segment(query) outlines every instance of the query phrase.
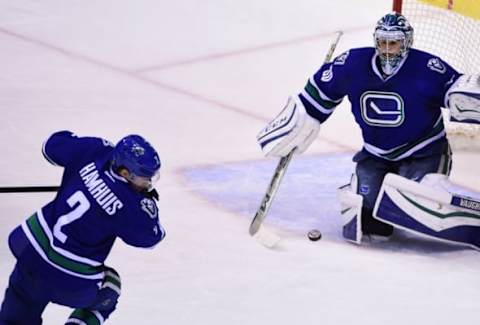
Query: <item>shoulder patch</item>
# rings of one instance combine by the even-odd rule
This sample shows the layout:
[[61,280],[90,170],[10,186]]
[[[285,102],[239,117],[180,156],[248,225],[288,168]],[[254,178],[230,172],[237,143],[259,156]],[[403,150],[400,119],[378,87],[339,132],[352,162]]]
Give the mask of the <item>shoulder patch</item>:
[[333,73],[332,69],[333,65],[331,65],[328,70],[323,71],[321,78],[322,83],[323,82],[327,82],[331,81],[333,77]]
[[148,198],[143,198],[140,203],[142,210],[146,212],[152,219],[156,219],[154,218],[158,217],[158,209],[154,201],[153,200]]
[[333,64],[336,65],[344,65],[349,55],[349,51],[347,51],[341,54],[335,59]]
[[446,72],[446,66],[442,63],[440,59],[435,57],[430,59],[427,64],[427,67],[436,72],[443,74]]

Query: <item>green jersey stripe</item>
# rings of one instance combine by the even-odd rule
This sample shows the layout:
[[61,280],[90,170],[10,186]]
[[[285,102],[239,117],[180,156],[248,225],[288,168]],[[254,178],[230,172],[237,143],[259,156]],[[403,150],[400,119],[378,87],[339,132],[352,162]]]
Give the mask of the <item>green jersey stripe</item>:
[[310,96],[315,101],[324,108],[329,110],[332,109],[338,105],[338,103],[331,101],[326,100],[322,98],[319,92],[313,84],[309,81],[308,81],[306,87],[305,85],[305,90]]
[[44,255],[49,261],[63,269],[71,271],[75,274],[91,276],[98,275],[101,279],[103,276],[103,271],[101,266],[94,267],[90,265],[72,260],[60,254],[53,249],[47,236],[40,224],[37,214],[36,213],[26,220],[26,224],[34,239],[44,254]]
[[421,138],[414,142],[407,144],[388,154],[383,156],[385,158],[390,160],[394,160],[403,154],[415,147],[435,137],[445,131],[444,130],[443,119],[439,119],[440,123],[437,120],[437,122],[433,129],[425,136]]

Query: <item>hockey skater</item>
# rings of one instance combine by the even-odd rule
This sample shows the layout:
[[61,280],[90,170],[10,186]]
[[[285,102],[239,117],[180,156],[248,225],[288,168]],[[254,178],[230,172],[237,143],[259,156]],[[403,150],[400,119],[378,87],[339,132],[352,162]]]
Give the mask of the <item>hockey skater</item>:
[[[413,48],[414,30],[405,17],[397,13],[389,13],[378,20],[373,34],[374,47],[356,48],[339,55],[331,63],[326,63],[310,78],[302,92],[290,97],[283,111],[258,134],[257,139],[265,155],[279,157],[286,156],[293,148],[297,154],[303,152],[315,138],[320,128],[344,98],[348,97],[355,120],[362,132],[363,148],[353,157],[356,167],[351,183],[339,189],[338,194],[344,219],[343,236],[350,241],[360,244],[362,235],[374,235],[384,239],[391,236],[395,226],[428,236],[478,248],[480,244],[480,237],[478,217],[480,209],[474,210],[476,200],[471,200],[463,206],[447,203],[454,195],[446,190],[452,161],[451,152],[444,126],[441,107],[449,108],[455,120],[480,121],[480,87],[477,76],[462,75],[439,57]],[[390,187],[401,193],[392,198]]]
[[116,146],[105,140],[93,137],[79,137],[69,131],[60,131],[49,137],[43,147],[43,154],[50,163],[64,168],[61,185],[55,198],[36,212],[11,232],[8,240],[10,248],[17,261],[10,278],[0,312],[0,325],[34,325],[42,323],[41,315],[49,302],[75,308],[65,324],[102,324],[115,309],[121,292],[121,282],[119,274],[104,263],[117,237],[132,246],[149,248],[154,246],[164,238],[165,232],[160,224],[156,202],[158,195],[153,186],[158,177],[161,164],[159,156],[153,147],[142,136],[130,135],[120,140]]

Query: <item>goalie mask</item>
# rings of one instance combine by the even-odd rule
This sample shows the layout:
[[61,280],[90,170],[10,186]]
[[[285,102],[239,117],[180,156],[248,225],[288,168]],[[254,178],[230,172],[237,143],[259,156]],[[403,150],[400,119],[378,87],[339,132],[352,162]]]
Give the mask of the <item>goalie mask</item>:
[[377,54],[378,54],[383,72],[388,75],[392,74],[398,69],[402,62],[406,57],[413,42],[413,29],[405,17],[397,13],[389,13],[381,18],[377,23],[374,34],[374,42]]

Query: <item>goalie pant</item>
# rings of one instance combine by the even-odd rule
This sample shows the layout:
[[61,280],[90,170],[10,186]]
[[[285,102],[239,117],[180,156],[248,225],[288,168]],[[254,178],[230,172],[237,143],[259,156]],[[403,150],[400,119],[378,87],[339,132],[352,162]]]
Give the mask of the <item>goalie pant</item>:
[[[408,179],[419,181],[427,174],[434,173],[449,175],[451,168],[451,150],[446,140],[441,140],[430,147],[428,151],[420,156],[415,156],[406,158],[399,161],[388,161],[374,156],[363,150],[357,153],[353,159],[357,164],[355,174],[355,182],[350,183],[350,189],[341,188],[339,192],[339,197],[342,204],[342,213],[344,221],[343,231],[343,235],[346,240],[356,243],[360,243],[362,234],[369,234],[385,236],[391,235],[393,231],[393,227],[385,223],[379,221],[373,218],[373,210],[384,178],[386,174],[391,173],[397,174]],[[345,205],[340,193],[352,191],[358,195],[358,200],[349,200]]]
[[41,315],[49,302],[72,307],[74,310],[67,321],[67,325],[79,324],[98,325],[103,323],[115,309],[121,292],[121,283],[119,275],[114,269],[102,266],[104,275],[103,281],[83,279],[64,273],[48,265],[37,253],[31,245],[20,228],[16,228],[9,236],[9,246],[18,260],[9,280],[9,285],[5,293],[5,298],[1,307],[0,316],[0,325],[16,324],[21,325],[42,325]]

